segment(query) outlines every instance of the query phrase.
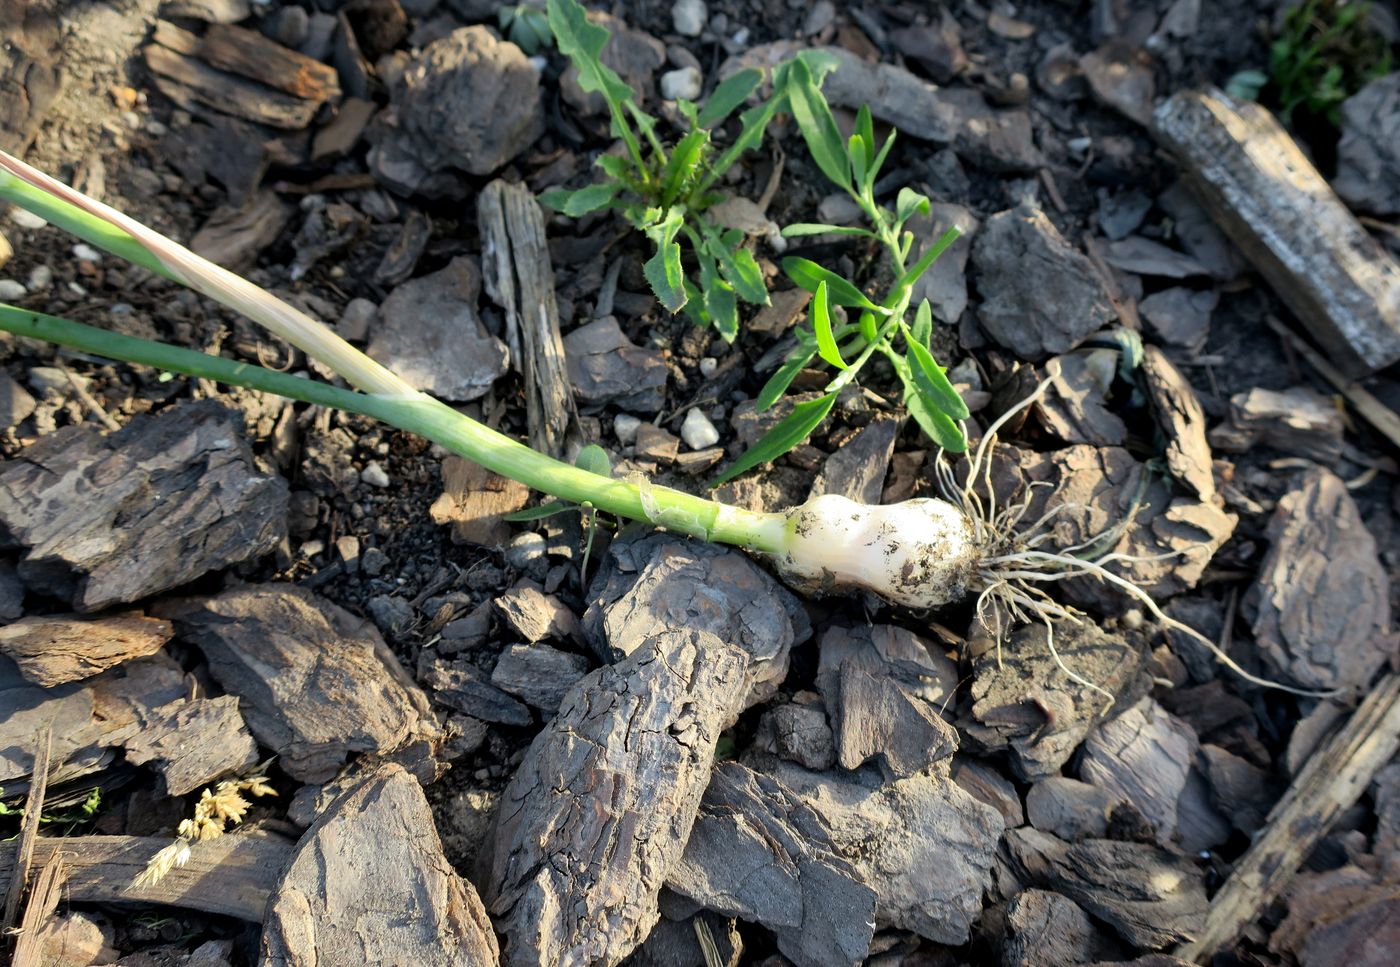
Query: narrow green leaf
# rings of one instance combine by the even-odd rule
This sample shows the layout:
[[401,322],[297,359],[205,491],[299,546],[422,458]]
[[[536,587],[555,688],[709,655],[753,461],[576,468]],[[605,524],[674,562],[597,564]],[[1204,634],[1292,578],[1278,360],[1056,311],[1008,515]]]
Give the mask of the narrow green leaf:
[[551,208],[570,217],[578,217],[604,208],[611,204],[623,187],[619,182],[604,182],[573,190],[555,190],[546,192],[540,196],[540,201]]
[[586,471],[606,477],[612,477],[612,468],[610,459],[606,451],[600,446],[596,444],[590,444],[581,449],[575,461],[575,466]]
[[645,234],[656,246],[655,254],[644,265],[644,274],[660,302],[671,312],[677,312],[689,301],[684,286],[680,248],[675,239],[683,224],[683,215],[678,207],[672,207],[662,220],[646,227]]
[[748,68],[730,76],[718,85],[705,103],[696,120],[699,126],[709,128],[723,121],[756,90],[763,79],[763,72],[755,68]]
[[572,510],[577,510],[577,505],[568,502],[556,501],[551,501],[532,508],[528,508],[502,516],[500,519],[506,522],[515,523],[529,522],[547,518]]
[[866,176],[869,160],[865,143],[859,135],[853,134],[847,142],[847,155],[854,183],[858,190],[863,192],[867,186]]
[[870,165],[868,175],[872,183],[876,180],[888,156],[896,137],[896,131],[891,129],[884,144]]
[[874,232],[855,226],[838,226],[815,223],[795,223],[782,229],[781,235],[786,238],[800,237],[827,234],[867,237],[873,239],[879,239]]
[[797,349],[763,386],[755,401],[755,412],[764,412],[774,404],[786,391],[799,372],[809,364],[815,355],[815,349]]
[[683,196],[696,177],[702,156],[709,139],[709,132],[700,128],[686,135],[675,147],[663,171],[661,182],[662,188],[663,204],[670,205]]
[[601,93],[610,108],[614,127],[626,141],[634,158],[640,158],[639,149],[627,123],[626,104],[633,101],[634,91],[616,72],[602,63],[601,52],[610,35],[608,30],[589,21],[584,7],[575,0],[547,0],[547,18],[559,51],[568,57],[578,71],[578,82],[583,91]]
[[873,164],[875,156],[875,139],[873,127],[873,119],[868,104],[863,104],[858,111],[855,127],[855,134],[861,138],[866,150],[866,165],[867,169]]
[[635,170],[630,159],[612,154],[601,154],[596,161],[597,166],[610,176],[620,181],[635,180]]
[[[717,272],[715,262],[702,243],[695,251],[700,268],[700,278],[701,304],[708,322],[715,327],[725,341],[731,343],[737,337],[739,325],[737,299],[732,286],[721,278]],[[692,248],[695,241],[692,235]]]
[[792,413],[777,424],[712,482],[711,487],[725,482],[760,464],[770,462],[787,452],[807,438],[810,434],[828,415],[834,404],[838,394],[830,393],[816,399],[796,404]]
[[811,318],[820,357],[831,365],[841,370],[850,368],[841,355],[833,333],[828,293],[828,284],[824,281],[818,285],[812,301]]
[[948,452],[958,453],[966,451],[967,443],[965,436],[956,423],[940,410],[930,404],[929,400],[919,391],[907,361],[896,354],[890,353],[890,359],[903,384],[905,408],[915,421],[936,444]]
[[848,161],[840,134],[828,104],[815,83],[805,60],[799,58],[792,63],[789,75],[788,100],[793,114],[814,161],[832,182],[850,191],[852,185]]
[[909,348],[909,359],[914,383],[930,404],[954,421],[965,419],[970,415],[966,404],[947,378],[945,369],[939,366],[926,346],[906,331],[906,342]]
[[930,209],[930,200],[925,196],[907,187],[902,187],[899,191],[896,203],[896,221],[900,226],[916,213],[928,216]]
[[915,341],[926,347],[930,344],[932,332],[932,319],[931,306],[929,300],[925,298],[920,303],[916,311],[914,324],[912,328],[912,336]]
[[793,256],[782,259],[783,270],[797,285],[813,293],[821,282],[828,282],[831,301],[838,305],[861,308],[883,315],[889,315],[888,310],[876,305],[853,284],[808,259]]
[[948,229],[930,249],[924,253],[916,264],[909,269],[898,281],[893,291],[902,291],[912,285],[961,235],[961,230],[955,226]]

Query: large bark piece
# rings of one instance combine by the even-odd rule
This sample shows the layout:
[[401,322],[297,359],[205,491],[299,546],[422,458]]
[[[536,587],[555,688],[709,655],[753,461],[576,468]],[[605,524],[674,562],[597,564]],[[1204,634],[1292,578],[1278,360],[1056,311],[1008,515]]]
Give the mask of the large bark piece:
[[143,716],[135,733],[123,743],[127,760],[139,764],[153,763],[164,779],[167,793],[172,796],[183,796],[225,774],[252,766],[258,759],[258,749],[239,712],[239,698],[229,695],[211,699],[183,700],[160,707]]
[[90,619],[61,615],[27,617],[0,628],[0,651],[14,660],[22,675],[35,684],[47,687],[84,679],[126,661],[157,653],[174,634],[169,622],[147,617],[136,611]]
[[430,808],[419,783],[399,766],[389,766],[338,798],[302,837],[267,907],[260,963],[269,967],[314,967],[319,964],[401,964],[482,967],[497,964],[498,948],[492,928],[474,888],[457,875],[443,853]]
[[174,620],[179,634],[199,646],[209,661],[211,673],[227,691],[242,697],[244,714],[254,736],[279,754],[281,767],[303,782],[323,782],[333,777],[352,753],[402,754],[423,779],[437,771],[430,748],[440,737],[426,697],[398,662],[372,624],[303,589],[288,584],[238,588],[212,598],[177,601],[162,605],[159,613]]
[[1363,376],[1400,360],[1400,267],[1346,208],[1288,134],[1262,106],[1238,101],[1214,89],[1176,94],[1158,107],[1154,116],[1156,135],[1177,155],[1187,181],[1196,189],[1220,224],[1328,352],[1333,362],[1349,377]]
[[271,551],[286,535],[288,487],[280,477],[257,473],[238,413],[210,400],[176,406],[154,417],[136,417],[125,428],[104,436],[90,424],[66,427],[29,445],[18,458],[0,463],[0,549],[25,547],[17,570],[26,584],[49,595],[67,598],[78,611],[90,612],[178,587],[206,573]]
[[482,191],[478,201],[478,221],[483,237],[483,266],[487,293],[505,312],[509,347],[525,378],[529,438],[532,448],[559,457],[563,450],[565,433],[573,408],[565,362],[552,265],[543,218],[535,198],[525,185],[495,180]]
[[566,697],[556,719],[537,736],[501,799],[495,836],[493,865],[483,894],[498,931],[506,937],[504,961],[512,965],[617,964],[642,942],[659,917],[657,894],[683,850],[710,775],[719,733],[736,719],[749,689],[749,654],[703,630],[677,630],[651,636],[622,661],[589,674]]

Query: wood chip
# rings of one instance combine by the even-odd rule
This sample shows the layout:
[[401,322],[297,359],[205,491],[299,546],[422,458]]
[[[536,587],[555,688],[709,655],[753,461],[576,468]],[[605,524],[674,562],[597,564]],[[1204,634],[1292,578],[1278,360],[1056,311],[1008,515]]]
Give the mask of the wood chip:
[[0,628],[0,652],[14,660],[23,676],[37,685],[48,687],[86,678],[126,661],[156,653],[170,640],[174,631],[168,622],[134,611],[95,618],[57,615],[27,617]]
[[127,760],[139,765],[153,763],[163,778],[167,795],[183,796],[211,783],[222,776],[248,768],[258,762],[258,749],[239,711],[238,696],[229,695],[211,699],[182,700],[153,710],[144,717],[136,734],[122,742]]
[[173,620],[181,637],[198,645],[208,659],[211,673],[226,690],[243,698],[243,712],[252,734],[278,754],[283,770],[304,782],[324,782],[336,774],[352,753],[396,754],[420,776],[435,776],[437,769],[432,750],[440,736],[425,694],[416,686],[372,625],[306,590],[289,584],[240,587],[215,597],[162,603],[158,613]]
[[[187,865],[175,868],[154,885],[136,886],[134,881],[157,852],[170,844],[170,838],[96,835],[39,838],[34,847],[34,863],[46,865],[61,853],[71,872],[64,886],[64,897],[70,902],[160,904],[227,916],[260,924],[270,895],[292,850],[287,840],[262,835],[232,834],[194,844]],[[0,851],[0,880],[12,875],[14,864],[9,850]]]
[[157,20],[153,38],[155,42],[177,53],[197,58],[210,65],[313,103],[338,100],[341,92],[334,68],[281,45],[259,32],[228,24],[213,23],[201,37],[164,20]]
[[499,547],[509,541],[510,525],[501,519],[506,515],[518,511],[528,503],[530,492],[524,485],[488,470],[476,463],[450,454],[442,462],[443,492],[430,507],[429,514],[437,525],[450,525],[452,543]]
[[1155,346],[1145,345],[1142,366],[1154,415],[1167,440],[1166,459],[1170,472],[1205,502],[1214,503],[1216,496],[1211,450],[1206,435],[1206,417],[1192,386],[1164,353]]
[[1201,92],[1182,92],[1161,103],[1154,115],[1156,135],[1176,154],[1188,182],[1198,191],[1223,229],[1245,253],[1345,375],[1356,379],[1400,360],[1400,265],[1371,237],[1335,195],[1294,141],[1262,106],[1237,101],[1215,89]]
[[389,766],[337,799],[303,836],[268,904],[263,933],[260,963],[273,967],[309,967],[331,963],[410,963],[427,967],[497,964],[498,950],[492,926],[473,887],[455,873],[443,852],[430,808],[419,783],[399,766]]

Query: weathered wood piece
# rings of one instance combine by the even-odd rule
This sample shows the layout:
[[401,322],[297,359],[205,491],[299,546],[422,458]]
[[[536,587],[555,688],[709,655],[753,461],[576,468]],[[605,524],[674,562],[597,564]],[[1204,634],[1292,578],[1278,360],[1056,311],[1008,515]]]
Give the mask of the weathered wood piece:
[[16,459],[0,462],[0,549],[25,547],[17,569],[27,585],[69,600],[77,611],[88,612],[136,600],[185,584],[204,574],[271,551],[286,535],[288,488],[282,477],[257,472],[239,413],[211,400],[177,405],[154,417],[138,416],[121,430],[104,436],[89,424],[65,427],[34,442]]
[[1212,429],[1209,436],[1210,443],[1216,449],[1232,453],[1245,453],[1258,444],[1316,461],[1325,466],[1335,466],[1343,453],[1345,425],[1343,415],[1331,398],[1306,386],[1297,386],[1281,392],[1257,387],[1231,397],[1226,421]]
[[866,958],[874,931],[876,893],[862,881],[856,869],[837,853],[822,819],[781,782],[736,763],[723,763],[715,769],[681,860],[667,880],[667,887],[711,910],[763,925],[774,932],[780,951],[798,967],[847,967]]
[[256,123],[287,130],[301,130],[311,123],[319,107],[318,103],[269,89],[261,85],[218,70],[195,58],[178,53],[158,44],[148,44],[142,52],[156,87],[179,106],[202,115],[206,108]]
[[86,678],[126,661],[156,653],[171,639],[174,630],[168,622],[133,611],[94,618],[62,615],[30,616],[0,628],[0,653],[10,656],[26,679],[40,686],[49,687]]
[[[34,863],[48,864],[61,854],[70,871],[64,888],[65,899],[73,902],[162,904],[228,916],[256,923],[262,921],[264,909],[292,850],[288,841],[263,835],[231,834],[194,844],[186,866],[174,868],[155,884],[136,886],[134,881],[155,854],[170,843],[170,838],[96,835],[62,838],[40,836],[34,847]],[[0,850],[0,879],[10,876],[14,868],[13,850],[6,843]]]
[[1378,669],[1400,650],[1400,641],[1391,628],[1389,580],[1372,537],[1343,481],[1329,470],[1315,467],[1280,499],[1266,532],[1272,544],[1259,569],[1259,576],[1245,600],[1255,611],[1253,630],[1257,645],[1267,661],[1291,681],[1311,689],[1358,689],[1366,687]]
[[537,642],[531,645],[514,645],[503,652],[492,672],[491,680],[494,685],[548,714],[557,713],[565,695],[589,670],[589,661],[583,656],[562,651]]
[[352,753],[396,755],[421,778],[437,772],[432,751],[441,737],[425,694],[410,678],[372,624],[298,586],[273,584],[234,589],[214,597],[161,603],[158,613],[173,620],[180,636],[198,645],[208,659],[212,675],[228,692],[240,696],[247,725],[260,742],[278,752],[282,768],[303,782],[323,782],[334,776]]
[[1155,134],[1174,152],[1184,171],[1184,179],[1196,189],[1220,224],[1313,335],[1344,374],[1355,379],[1400,360],[1400,265],[1371,237],[1337,197],[1289,135],[1265,109],[1213,90],[1180,93],[1161,103],[1154,113]]
[[[44,949],[43,936],[41,929],[57,907],[61,894],[61,889],[67,876],[67,866],[60,855],[40,870],[22,919],[19,923],[11,962],[14,967],[63,967],[76,961],[69,959],[59,960],[55,958],[45,959],[49,952]],[[86,963],[93,963],[90,958]]]
[[1129,944],[1147,950],[1159,950],[1197,936],[1206,917],[1208,907],[1200,869],[1188,858],[1148,844],[1092,839],[1069,845],[1048,834],[1024,827],[1007,833],[1005,842],[1016,872],[1035,885],[1063,894],[1112,927]]
[[184,700],[160,707],[143,716],[136,733],[122,743],[127,760],[139,765],[152,763],[164,779],[167,794],[182,797],[226,774],[249,767],[258,761],[258,749],[239,711],[238,696],[228,695],[220,698]]
[[266,909],[260,962],[268,967],[304,967],[332,963],[401,964],[484,967],[498,963],[496,936],[473,886],[455,873],[443,852],[421,784],[399,766],[388,766],[337,799],[300,840]]
[[212,66],[317,104],[340,98],[340,85],[334,68],[281,45],[259,32],[227,24],[212,24],[202,36],[187,31],[168,21],[158,20],[152,37],[155,42],[177,53],[197,58]]
[[487,185],[478,198],[478,226],[482,235],[483,269],[487,294],[504,310],[510,351],[524,374],[530,445],[535,449],[560,457],[568,424],[575,410],[569,389],[552,266],[543,217],[533,195],[525,184],[511,184],[498,179]]
[[1174,952],[1183,959],[1203,964],[1236,940],[1241,930],[1285,889],[1303,861],[1341,813],[1350,808],[1365,791],[1372,778],[1400,750],[1400,674],[1388,674],[1367,696],[1343,728],[1316,751],[1269,815],[1266,825],[1212,901],[1206,921],[1194,938]]
[[1193,492],[1202,501],[1209,503],[1216,499],[1211,450],[1207,439],[1205,414],[1192,386],[1180,371],[1157,346],[1146,345],[1142,366],[1154,415],[1167,440],[1166,459],[1171,474]]
[[[1088,732],[1108,712],[1105,696],[1065,677],[1052,655],[1044,625],[1033,625],[1017,630],[1001,648],[1000,661],[995,647],[973,660],[972,709],[958,727],[970,741],[986,750],[1009,749],[1013,771],[1023,780],[1034,781],[1058,774]],[[1080,625],[1062,625],[1055,634],[1055,647],[1062,661],[1078,674],[1112,693],[1120,704],[1133,701],[1147,690],[1147,679],[1140,650],[1088,623]]]
[[984,893],[990,888],[997,847],[1004,828],[1002,815],[964,790],[949,777],[946,764],[886,784],[875,770],[865,769],[852,773],[813,773],[797,765],[756,754],[747,761],[791,789],[823,822],[838,853],[856,867],[859,880],[873,889],[876,896],[875,921],[878,927],[911,931],[929,940],[954,946],[965,943],[982,914]]
[[1087,914],[1074,901],[1057,893],[1034,889],[1018,893],[1006,909],[1006,932],[1002,946],[1002,964],[1006,967],[1067,967],[1092,962],[1096,943],[1096,931]]
[[657,895],[684,848],[710,775],[718,736],[744,707],[752,655],[706,631],[689,629],[659,633],[638,644],[627,658],[589,674],[567,695],[556,719],[538,734],[501,799],[494,839],[494,853],[483,895],[498,932],[505,937],[504,960],[513,965],[579,963],[617,965],[642,942],[659,917]]
[[22,158],[63,86],[64,77],[58,63],[63,33],[60,12],[49,6],[35,3],[8,3],[0,11],[0,29],[7,43],[0,45],[0,149]]
[[0,935],[7,934],[17,923],[21,905],[29,885],[29,874],[33,864],[35,844],[37,840],[44,806],[51,765],[53,745],[51,728],[43,728],[34,737],[34,750],[33,778],[26,799],[24,815],[14,849],[14,864],[7,888],[3,910],[0,914]]
[[529,490],[522,484],[455,455],[449,455],[443,461],[441,468],[443,492],[430,507],[429,512],[435,524],[450,525],[452,543],[500,547],[510,539],[511,527],[502,518],[523,508],[529,500]]

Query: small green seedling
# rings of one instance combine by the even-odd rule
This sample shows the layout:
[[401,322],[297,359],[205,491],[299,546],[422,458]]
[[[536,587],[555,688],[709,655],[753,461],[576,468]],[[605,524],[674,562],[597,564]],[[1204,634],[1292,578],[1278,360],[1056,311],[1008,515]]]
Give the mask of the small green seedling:
[[537,3],[527,2],[516,5],[502,6],[497,13],[498,25],[508,40],[520,47],[527,55],[533,56],[542,50],[554,46],[546,12]]
[[[578,0],[547,0],[548,20],[558,47],[575,65],[582,90],[602,94],[611,115],[611,132],[621,141],[622,154],[606,153],[597,159],[605,180],[580,189],[549,191],[540,196],[543,203],[571,218],[611,208],[650,240],[655,250],[644,266],[645,276],[661,304],[673,313],[684,310],[697,323],[713,326],[726,341],[733,341],[739,331],[739,301],[765,306],[769,301],[765,280],[740,230],[722,228],[704,213],[724,196],[715,190],[716,183],[745,152],[758,146],[771,119],[786,107],[785,87],[789,64],[780,65],[773,73],[773,94],[740,114],[741,130],[733,142],[720,151],[712,133],[757,91],[765,78],[760,69],[744,69],[721,82],[702,106],[682,99],[676,106],[690,128],[673,146],[665,144],[658,133],[658,120],[638,107],[633,89],[599,59],[610,33],[589,20]],[[690,250],[697,272],[688,278],[682,262],[682,242]]]
[[[888,360],[900,380],[904,405],[912,417],[937,445],[951,453],[966,450],[966,439],[959,422],[969,417],[968,409],[931,353],[932,311],[926,299],[915,310],[912,326],[907,320],[914,283],[960,235],[951,227],[911,265],[907,265],[915,235],[904,227],[911,217],[930,213],[930,199],[906,187],[899,191],[893,212],[875,200],[875,183],[896,137],[893,130],[877,151],[871,111],[865,106],[858,113],[855,133],[844,141],[806,58],[793,60],[787,79],[787,99],[812,157],[824,174],[857,202],[872,228],[805,223],[790,225],[782,231],[785,237],[836,234],[862,237],[883,245],[896,280],[878,305],[855,284],[803,257],[784,258],[783,270],[798,286],[813,293],[808,326],[797,329],[797,346],[759,394],[755,406],[760,413],[775,404],[800,372],[817,361],[835,371],[820,397],[797,404],[793,411],[724,471],[715,483],[724,482],[759,464],[773,460],[801,442],[828,416],[840,393],[877,353]],[[840,320],[837,307],[851,312],[857,321]]]
[[1282,32],[1270,48],[1270,69],[1273,91],[1278,100],[1281,118],[1288,124],[1299,109],[1312,116],[1326,119],[1334,128],[1340,124],[1339,109],[1342,103],[1372,80],[1391,72],[1392,61],[1387,40],[1367,23],[1369,4],[1344,0],[1304,0],[1285,13]]

